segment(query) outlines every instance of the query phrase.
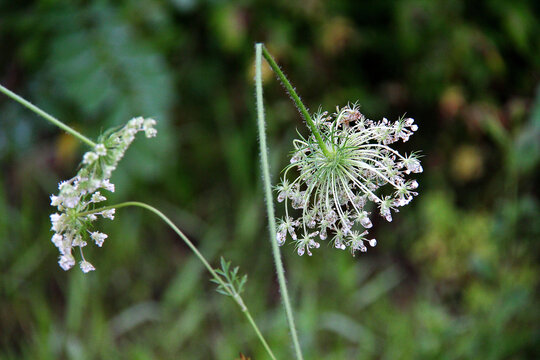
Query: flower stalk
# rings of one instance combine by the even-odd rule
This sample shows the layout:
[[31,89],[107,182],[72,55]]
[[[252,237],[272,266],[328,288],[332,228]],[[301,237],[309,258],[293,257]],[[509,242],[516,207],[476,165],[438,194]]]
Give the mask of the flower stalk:
[[311,116],[292,85],[263,44],[256,44],[261,45],[262,49],[262,53],[264,57],[272,69],[276,74],[296,105],[301,114],[304,118],[311,130],[324,154],[328,157],[330,156],[330,152],[328,150],[326,145],[323,140],[319,131]]
[[163,221],[181,238],[203,264],[213,277],[214,281],[220,285],[220,289],[224,290],[236,303],[240,308],[242,312],[250,324],[272,360],[277,360],[271,349],[251,315],[240,294],[232,291],[230,286],[219,276],[206,259],[189,239],[168,217],[159,210],[152,206],[142,202],[129,201],[104,207],[83,213],[78,214],[81,216],[87,216],[92,214],[105,212],[112,209],[118,209],[129,206],[142,208],[151,212],[158,216]]
[[[279,69],[262,44],[259,43],[255,45],[256,51],[255,65],[256,67],[255,76],[259,142],[260,146],[261,166],[263,174],[264,188],[272,250],[280,289],[297,359],[302,360],[303,356],[298,338],[297,332],[292,309],[286,284],[284,268],[279,247],[275,240],[276,238],[276,225],[269,166],[268,157],[265,128],[265,120],[263,99],[261,66],[262,58],[262,54],[266,53],[265,58],[272,61],[271,66]],[[300,109],[306,112],[307,116],[306,119],[310,124],[311,119],[296,93],[281,71],[280,72],[285,80],[284,85],[287,83],[290,89],[291,96],[296,96]]]
[[1,85],[0,86],[0,92],[4,93],[7,96],[21,104],[37,114],[41,116],[48,121],[74,136],[91,147],[95,147],[96,143],[62,122],[51,115],[47,113],[28,101]]

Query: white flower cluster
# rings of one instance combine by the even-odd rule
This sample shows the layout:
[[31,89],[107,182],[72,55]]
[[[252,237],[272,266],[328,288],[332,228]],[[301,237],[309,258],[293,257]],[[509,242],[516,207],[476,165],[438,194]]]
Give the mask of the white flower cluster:
[[62,269],[67,270],[74,266],[76,261],[72,253],[73,247],[79,247],[81,256],[80,267],[84,273],[95,270],[94,266],[85,260],[82,248],[86,246],[88,238],[101,248],[108,235],[95,231],[90,231],[91,225],[99,216],[114,220],[115,209],[106,207],[98,208],[97,204],[107,200],[98,190],[103,189],[111,192],[115,192],[115,186],[110,181],[110,177],[138,132],[144,131],[147,138],[154,137],[157,133],[154,127],[156,123],[154,119],[146,119],[139,117],[130,120],[124,127],[117,131],[104,134],[92,151],[84,154],[80,170],[74,178],[59,183],[59,195],[51,195],[51,205],[57,207],[58,211],[50,216],[52,225],[51,230],[55,232],[51,240],[60,252],[59,264]]
[[[276,187],[278,203],[285,201],[286,216],[278,222],[277,241],[280,245],[284,244],[288,233],[295,243],[298,254],[302,255],[306,252],[312,256],[310,249],[319,248],[320,244],[316,240],[317,235],[321,240],[327,239],[329,230],[333,233],[332,242],[336,248],[344,250],[349,248],[353,255],[359,250],[363,252],[367,251],[367,244],[373,247],[377,243],[375,239],[367,239],[368,229],[373,226],[365,207],[369,200],[374,202],[382,216],[388,221],[392,221],[391,210],[398,212],[397,208],[409,204],[416,192],[418,185],[417,180],[406,180],[404,176],[413,173],[421,173],[423,170],[417,155],[403,156],[387,145],[400,141],[405,142],[419,128],[411,118],[402,118],[392,123],[385,118],[378,122],[365,118],[355,105],[337,109],[336,113],[329,116],[327,112],[316,114],[314,120],[327,150],[322,149],[313,134],[307,139],[296,139],[293,143],[295,149],[289,165],[285,170],[282,182]],[[391,185],[392,191],[389,195],[377,195],[377,190],[387,184]],[[301,209],[301,215],[295,219],[289,215],[288,205],[289,201],[293,209]],[[287,173],[292,169],[297,169],[299,176],[291,183],[287,179]],[[296,231],[301,231],[302,236],[297,236]]]

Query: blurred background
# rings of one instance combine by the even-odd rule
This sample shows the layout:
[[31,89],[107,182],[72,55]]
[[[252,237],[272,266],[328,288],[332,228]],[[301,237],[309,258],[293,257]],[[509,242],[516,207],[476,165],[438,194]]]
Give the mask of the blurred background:
[[[420,127],[414,138],[399,147],[404,153],[419,150],[424,154],[419,196],[389,223],[376,216],[373,231],[380,245],[356,257],[323,244],[311,257],[297,257],[292,245],[281,247],[305,359],[540,359],[540,215],[538,195],[540,150],[540,2],[489,0],[320,1],[123,0],[119,1],[4,1],[0,1],[0,83],[87,135],[94,138],[109,127],[121,125],[135,115],[151,116],[159,120],[157,139],[137,139],[112,178],[118,189],[110,201],[141,200],[162,209],[185,231],[217,268],[222,255],[250,276],[244,298],[279,359],[291,359],[293,354],[272,262],[259,169],[254,98],[254,42],[264,41],[312,111],[359,101],[363,114],[373,119],[413,116]],[[85,254],[98,270],[85,276],[76,268],[66,273],[57,266],[57,250],[51,243],[49,194],[57,192],[57,183],[74,175],[86,146],[2,95],[0,102],[0,359],[236,359],[240,352],[257,360],[268,357],[234,302],[216,292],[207,272],[178,237],[153,215],[134,208],[120,210],[114,222],[103,221],[98,226],[110,236],[103,248],[90,247]],[[264,85],[271,162],[274,181],[287,162],[297,130],[306,135],[306,127],[274,75],[265,68]]]

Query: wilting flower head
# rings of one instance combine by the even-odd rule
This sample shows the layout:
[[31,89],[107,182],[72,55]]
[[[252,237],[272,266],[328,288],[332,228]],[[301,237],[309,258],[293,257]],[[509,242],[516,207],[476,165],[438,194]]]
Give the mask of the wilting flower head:
[[[407,205],[417,193],[418,184],[416,180],[406,180],[406,175],[424,171],[416,154],[402,155],[388,145],[401,140],[405,142],[418,128],[412,118],[401,118],[393,123],[384,118],[380,121],[369,120],[362,114],[356,105],[337,109],[336,113],[330,115],[326,112],[315,114],[314,121],[326,148],[322,148],[313,133],[306,139],[302,138],[293,140],[294,151],[281,183],[277,187],[277,200],[285,203],[286,217],[279,221],[276,239],[281,246],[289,233],[295,243],[298,254],[302,255],[306,252],[311,256],[311,250],[319,247],[316,237],[325,240],[330,236],[335,247],[344,250],[348,248],[354,254],[358,249],[362,252],[367,251],[367,245],[376,246],[376,240],[367,238],[368,231],[364,230],[373,226],[365,207],[368,202],[374,202],[379,212],[387,221],[392,221],[392,211],[398,212],[398,208]],[[293,168],[298,175],[292,182],[287,179],[287,175]],[[289,214],[289,202],[293,209],[297,209],[299,215],[296,219]],[[385,195],[377,190],[382,187],[387,190]]]
[[130,120],[123,128],[114,132],[110,131],[102,136],[93,150],[84,154],[80,169],[76,176],[59,184],[59,195],[51,195],[51,205],[57,207],[59,213],[55,213],[50,216],[52,226],[51,230],[55,232],[51,240],[60,252],[59,264],[62,269],[67,270],[74,266],[76,262],[72,252],[73,248],[78,247],[81,255],[80,268],[86,273],[95,269],[92,264],[85,260],[82,248],[87,245],[87,240],[95,242],[100,248],[108,235],[95,231],[90,231],[92,224],[99,216],[113,220],[115,209],[111,208],[99,210],[97,204],[107,200],[100,190],[115,192],[115,186],[109,181],[110,177],[138,132],[144,131],[147,138],[154,137],[157,133],[154,127],[156,123],[155,120],[138,117]]

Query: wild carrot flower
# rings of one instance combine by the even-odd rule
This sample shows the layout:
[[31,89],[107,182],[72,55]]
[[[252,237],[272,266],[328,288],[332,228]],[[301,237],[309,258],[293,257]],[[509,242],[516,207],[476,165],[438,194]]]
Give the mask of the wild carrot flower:
[[74,266],[76,261],[72,252],[73,248],[79,247],[81,257],[80,266],[81,270],[86,273],[95,270],[94,266],[84,258],[83,249],[87,244],[88,240],[101,247],[108,235],[95,231],[90,231],[92,224],[99,216],[113,220],[115,212],[114,208],[98,210],[100,203],[107,199],[100,190],[115,192],[115,186],[110,181],[110,177],[138,132],[144,131],[147,137],[154,137],[157,133],[154,127],[156,123],[155,120],[140,117],[132,119],[118,131],[110,131],[101,136],[93,150],[84,154],[80,169],[76,176],[59,184],[59,195],[51,195],[51,205],[58,208],[58,212],[51,215],[51,229],[55,232],[51,240],[60,252],[59,264],[62,269],[67,270]]
[[[330,232],[334,247],[344,250],[348,248],[353,255],[357,251],[366,252],[368,245],[372,247],[376,245],[376,240],[367,238],[368,230],[372,225],[366,206],[369,202],[375,203],[381,216],[392,222],[392,212],[399,212],[398,208],[409,204],[417,192],[418,184],[416,180],[406,180],[406,175],[423,171],[417,154],[402,155],[388,145],[401,140],[405,143],[418,128],[412,118],[401,118],[393,122],[384,118],[380,121],[368,120],[354,105],[336,109],[336,113],[321,112],[315,115],[313,120],[326,148],[321,147],[313,133],[306,139],[302,137],[293,141],[294,150],[289,164],[285,169],[282,181],[276,188],[278,202],[285,202],[286,217],[279,222],[277,233],[277,241],[281,246],[289,233],[295,243],[298,254],[302,255],[306,252],[311,255],[311,250],[320,246],[316,240],[317,234],[320,240],[326,240]],[[296,180],[289,181],[287,175],[293,168],[297,174]],[[296,219],[289,214],[289,205],[300,213]],[[377,190],[382,187],[388,189],[384,195]]]

